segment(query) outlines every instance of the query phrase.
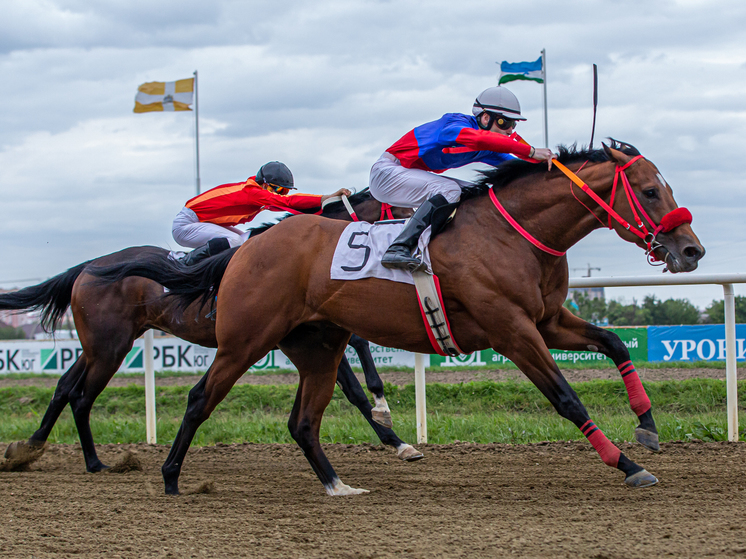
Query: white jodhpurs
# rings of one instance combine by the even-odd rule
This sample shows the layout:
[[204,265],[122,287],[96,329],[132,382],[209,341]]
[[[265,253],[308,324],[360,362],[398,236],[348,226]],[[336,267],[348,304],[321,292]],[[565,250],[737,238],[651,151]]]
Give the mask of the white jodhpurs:
[[409,169],[402,166],[397,158],[386,151],[373,166],[370,175],[370,192],[377,200],[394,206],[416,208],[436,194],[442,194],[450,204],[459,201],[461,193],[463,187],[472,186],[471,182],[453,178],[418,169]]
[[205,244],[210,240],[214,238],[224,238],[228,239],[230,246],[233,247],[239,246],[245,242],[249,235],[249,232],[245,232],[233,227],[227,227],[211,223],[204,222],[200,222],[198,217],[194,211],[188,208],[184,207],[177,215],[173,222],[172,229],[172,234],[175,241],[182,246],[192,248],[196,248]]

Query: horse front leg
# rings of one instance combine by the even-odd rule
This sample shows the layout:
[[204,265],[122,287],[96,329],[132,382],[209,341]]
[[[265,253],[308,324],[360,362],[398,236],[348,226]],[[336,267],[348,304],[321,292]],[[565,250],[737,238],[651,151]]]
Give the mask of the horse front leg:
[[560,415],[576,425],[598,453],[605,464],[620,470],[625,474],[625,484],[634,487],[647,487],[658,483],[657,478],[625,456],[605,435],[598,426],[594,423],[577,395],[560,372],[539,332],[531,322],[516,326],[508,345],[504,342],[494,345],[495,350],[512,360],[518,367],[539,389],[555,408]]
[[351,404],[357,407],[376,433],[383,444],[394,447],[399,458],[405,461],[415,461],[424,457],[422,453],[412,446],[401,440],[391,428],[382,426],[373,416],[373,408],[351,368],[347,359],[343,356],[337,371],[337,383]]
[[615,333],[595,326],[573,315],[569,310],[562,308],[556,317],[538,326],[540,333],[549,348],[566,350],[591,351],[598,352],[611,358],[619,370],[627,392],[631,408],[637,416],[640,422],[635,431],[635,439],[646,448],[655,452],[660,451],[658,432],[653,418],[651,403],[632,362],[627,347]]
[[368,390],[373,394],[375,405],[372,410],[372,417],[375,422],[389,429],[393,427],[391,412],[385,397],[384,392],[383,382],[377,371],[370,349],[370,345],[368,341],[354,334],[353,334],[348,344],[355,349],[359,357],[365,378]]

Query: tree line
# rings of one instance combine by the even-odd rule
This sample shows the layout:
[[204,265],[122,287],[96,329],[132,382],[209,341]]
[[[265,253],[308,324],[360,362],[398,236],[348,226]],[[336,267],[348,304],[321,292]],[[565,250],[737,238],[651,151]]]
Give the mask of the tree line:
[[[635,300],[629,305],[614,300],[608,301],[600,298],[592,299],[582,292],[575,292],[572,297],[565,302],[565,307],[581,318],[595,324],[606,324],[614,326],[675,325],[688,324],[724,324],[724,300],[714,300],[702,312],[687,299],[670,299],[663,301],[652,295],[646,296],[640,304]],[[735,305],[736,323],[746,323],[746,296],[735,296]]]

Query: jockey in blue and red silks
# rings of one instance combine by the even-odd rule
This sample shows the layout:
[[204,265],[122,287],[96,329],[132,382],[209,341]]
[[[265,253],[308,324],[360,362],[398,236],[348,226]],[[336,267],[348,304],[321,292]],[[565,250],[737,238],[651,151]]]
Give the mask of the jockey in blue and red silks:
[[284,211],[320,209],[326,199],[342,195],[351,196],[351,191],[343,188],[330,195],[289,194],[290,190],[295,190],[292,173],[284,163],[274,161],[263,165],[254,177],[250,177],[245,182],[224,184],[213,188],[189,200],[173,221],[172,235],[179,245],[196,248],[185,256],[182,262],[189,265],[241,244],[248,238],[248,233],[233,227],[253,220],[261,210]]
[[463,187],[471,186],[470,182],[440,175],[446,170],[477,162],[496,166],[516,156],[533,162],[550,161],[555,156],[550,149],[530,147],[514,130],[518,120],[523,120],[517,98],[506,88],[498,86],[485,90],[477,98],[472,108],[473,116],[456,113],[445,114],[438,120],[416,127],[387,149],[372,167],[370,177],[370,192],[379,201],[402,207],[414,207],[418,208],[401,233],[383,256],[382,263],[385,267],[415,270],[421,266],[421,261],[412,255],[421,234],[430,224],[436,208],[459,201]]

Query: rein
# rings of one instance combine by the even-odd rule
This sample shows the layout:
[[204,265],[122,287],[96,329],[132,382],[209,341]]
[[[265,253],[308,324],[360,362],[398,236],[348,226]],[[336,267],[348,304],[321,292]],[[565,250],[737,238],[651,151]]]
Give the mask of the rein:
[[[348,212],[353,222],[359,222],[360,220],[358,217],[347,196],[342,195],[336,197],[328,198],[322,205],[322,210],[316,214],[320,214],[327,205],[332,203],[341,201]],[[379,221],[382,221],[388,219],[394,219],[392,210],[393,206],[387,203],[381,203],[381,213]]]
[[[572,189],[574,184],[580,188],[609,214],[608,228],[612,229],[612,219],[645,242],[647,246],[646,253],[650,263],[657,260],[652,251],[661,246],[655,238],[660,233],[666,233],[683,224],[692,222],[692,216],[688,209],[681,207],[675,209],[663,216],[659,225],[655,224],[645,211],[637,197],[634,193],[626,175],[625,170],[640,159],[645,159],[641,154],[634,157],[624,165],[616,165],[610,203],[607,203],[573,172],[557,160],[553,160],[553,164],[557,166],[571,181],[571,193],[577,199]],[[498,200],[492,187],[488,192],[493,203],[504,218],[527,240],[541,250],[553,256],[562,256],[566,253],[549,248],[539,241],[524,229],[507,211]],[[616,212],[612,207],[620,177],[622,186],[634,217],[636,228]],[[641,214],[653,230],[651,233],[640,218]],[[595,216],[590,208],[578,200],[591,213]]]

